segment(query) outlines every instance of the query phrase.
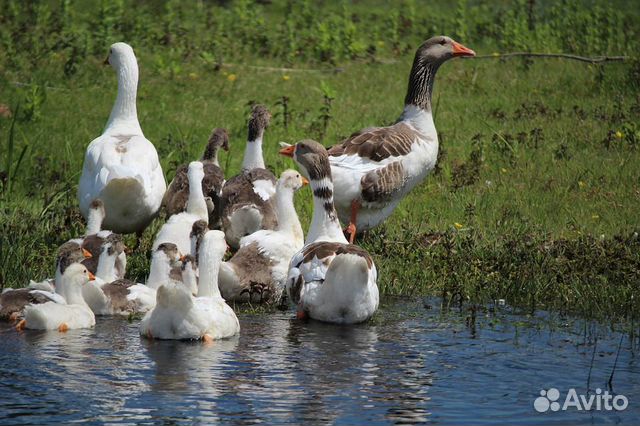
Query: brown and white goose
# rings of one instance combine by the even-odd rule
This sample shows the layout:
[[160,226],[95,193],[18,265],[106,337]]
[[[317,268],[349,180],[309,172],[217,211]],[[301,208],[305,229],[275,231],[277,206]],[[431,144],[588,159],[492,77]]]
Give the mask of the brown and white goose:
[[409,78],[404,110],[396,123],[387,127],[369,127],[353,134],[348,138],[328,150],[335,189],[335,207],[342,222],[349,223],[346,231],[352,243],[356,233],[375,227],[389,217],[402,198],[426,177],[435,166],[438,150],[437,134],[432,115],[432,92],[436,71],[448,59],[461,56],[475,56],[474,51],[445,36],[438,36],[426,40],[417,50]]
[[292,256],[301,249],[304,243],[303,231],[294,206],[294,193],[309,182],[295,170],[286,170],[281,175],[277,183],[275,198],[278,218],[278,227],[274,230],[260,230],[241,239],[240,248],[230,260],[222,263],[219,275],[219,286],[222,296],[226,301],[260,303],[276,303],[280,300],[285,284],[288,272],[288,267]]
[[297,306],[299,318],[309,317],[323,321],[344,324],[358,323],[369,319],[377,309],[379,302],[379,294],[376,282],[377,274],[373,259],[366,250],[347,242],[342,232],[333,201],[334,186],[327,152],[325,148],[315,141],[305,140],[281,150],[281,154],[291,156],[300,167],[303,174],[308,176],[314,197],[314,208],[312,221],[304,247],[291,258],[286,286],[290,298]]
[[[218,151],[221,148],[228,152],[228,145],[229,139],[227,131],[222,128],[215,128],[211,134],[203,155],[200,161],[203,165],[204,173],[204,177],[202,181],[202,190],[205,197],[209,197],[212,201],[212,205],[208,206],[209,214],[209,226],[213,228],[219,227],[220,211],[220,195],[225,181],[223,172],[219,165],[218,156]],[[186,210],[189,196],[188,165],[182,165],[177,169],[175,177],[169,186],[163,200],[163,205],[166,211],[167,217],[180,213]]]
[[262,142],[265,130],[268,126],[271,118],[269,111],[263,105],[254,105],[248,125],[248,139],[244,155],[241,172],[227,181],[223,187],[221,199],[221,209],[222,229],[225,233],[227,243],[236,250],[239,246],[239,242],[241,238],[261,229],[275,229],[277,222],[274,199],[276,179],[272,172],[265,168],[262,152]]

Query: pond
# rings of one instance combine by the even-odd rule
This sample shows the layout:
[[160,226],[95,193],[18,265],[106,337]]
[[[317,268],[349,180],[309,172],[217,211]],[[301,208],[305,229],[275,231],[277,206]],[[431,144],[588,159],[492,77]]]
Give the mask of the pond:
[[[439,300],[391,299],[384,304],[371,323],[347,327],[295,320],[292,312],[240,313],[241,336],[207,345],[198,342],[148,341],[139,337],[137,323],[121,318],[99,318],[95,329],[57,332],[16,331],[7,324],[0,325],[0,424],[87,422],[97,424],[131,423],[150,424],[230,423],[237,424],[408,424],[429,423],[452,424],[545,424],[636,423],[640,417],[640,365],[635,357],[639,345],[636,337],[619,333],[597,323],[540,312],[533,316],[514,314],[507,306],[475,311],[442,309]],[[591,410],[584,408],[591,400]]]

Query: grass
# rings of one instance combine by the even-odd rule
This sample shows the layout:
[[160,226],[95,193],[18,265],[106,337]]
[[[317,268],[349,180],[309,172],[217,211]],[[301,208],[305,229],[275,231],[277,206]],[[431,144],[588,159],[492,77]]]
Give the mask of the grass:
[[[640,245],[637,207],[640,200],[640,95],[637,82],[638,66],[635,61],[599,66],[556,60],[517,60],[453,60],[440,67],[434,93],[435,119],[442,146],[438,170],[404,200],[385,224],[359,241],[374,255],[379,273],[379,285],[383,294],[442,295],[458,302],[482,303],[497,299],[530,310],[543,308],[605,319],[633,319],[638,316],[640,291]],[[195,51],[183,57],[167,46],[155,50],[140,48],[132,41],[140,62],[139,119],[146,136],[156,145],[168,181],[178,165],[200,155],[212,127],[227,127],[231,137],[230,152],[220,154],[227,177],[238,171],[246,137],[246,122],[251,102],[265,103],[275,116],[265,138],[265,162],[277,173],[294,164],[277,154],[278,142],[314,138],[328,146],[362,127],[392,123],[401,112],[413,50],[387,48],[373,56],[281,57],[276,53],[227,55],[230,65],[217,66]],[[115,98],[116,82],[112,68],[101,65],[103,54],[88,52],[75,62],[76,71],[66,76],[70,56],[67,50],[41,55],[36,69],[24,65],[28,52],[18,59],[0,58],[5,79],[0,79],[0,102],[11,109],[14,115],[0,118],[0,286],[21,286],[34,279],[52,275],[54,254],[59,243],[83,233],[84,225],[77,206],[76,191],[86,145],[101,133]],[[163,221],[158,218],[145,233],[140,250],[130,257],[128,276],[142,281],[147,274],[151,241]],[[490,54],[501,45],[488,35],[475,35],[480,24],[467,28],[468,36],[460,41],[482,54]],[[311,216],[310,192],[304,189],[297,199],[298,212],[305,229]],[[282,16],[285,5],[278,3],[257,9],[267,21]],[[635,21],[620,30],[629,40],[638,29]],[[415,40],[419,31],[413,28],[406,39]],[[365,14],[357,25],[364,25],[371,16]],[[414,20],[427,19],[416,10]],[[287,98],[285,128],[283,98]],[[106,53],[108,44],[94,50]]]

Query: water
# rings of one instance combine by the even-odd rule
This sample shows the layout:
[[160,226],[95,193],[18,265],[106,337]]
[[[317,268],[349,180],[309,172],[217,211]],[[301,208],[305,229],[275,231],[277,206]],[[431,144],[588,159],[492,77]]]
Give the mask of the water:
[[[120,318],[99,318],[94,330],[73,330],[66,333],[25,331],[20,334],[7,325],[0,325],[0,424],[91,422],[95,424],[127,423],[131,424],[252,423],[327,424],[415,424],[425,422],[447,424],[563,424],[636,423],[640,417],[640,366],[635,357],[638,341],[594,323],[539,314],[534,317],[517,316],[504,309],[496,312],[442,311],[434,299],[427,310],[423,302],[403,299],[386,302],[372,323],[348,327],[293,320],[293,312],[240,314],[242,331],[240,337],[207,345],[197,342],[147,341],[138,336],[137,325]],[[627,396],[629,404],[625,411],[579,411],[572,407],[565,411],[538,413],[532,404],[542,389],[558,388],[561,406],[570,387],[580,394],[605,390],[618,353],[612,391]]]

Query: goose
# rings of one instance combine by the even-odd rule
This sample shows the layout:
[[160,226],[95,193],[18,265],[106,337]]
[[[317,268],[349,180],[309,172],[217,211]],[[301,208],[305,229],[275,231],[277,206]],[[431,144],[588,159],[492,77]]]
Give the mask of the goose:
[[418,185],[435,166],[438,150],[438,138],[432,115],[431,101],[435,74],[442,63],[454,57],[474,56],[476,52],[445,36],[438,36],[426,40],[417,50],[410,74],[404,109],[396,123],[387,127],[369,127],[357,132],[328,150],[335,191],[335,207],[341,221],[349,224],[345,230],[352,244],[357,233],[373,228],[390,216],[402,198]]
[[232,248],[237,249],[241,238],[261,229],[274,229],[277,225],[277,219],[274,199],[276,179],[272,172],[265,168],[262,152],[262,143],[264,132],[268,126],[271,118],[269,111],[263,105],[255,105],[252,109],[252,113],[248,125],[248,141],[246,145],[240,173],[227,181],[223,187],[221,198],[221,219],[222,229],[225,233],[227,242]]
[[219,277],[219,286],[222,296],[226,301],[242,302],[277,303],[281,297],[287,276],[289,263],[293,255],[301,249],[304,243],[303,232],[293,202],[294,192],[309,182],[294,170],[285,170],[277,182],[275,199],[278,224],[276,230],[260,230],[240,239],[240,248],[231,259],[221,265]]
[[[219,226],[220,206],[220,197],[223,185],[225,181],[223,172],[218,161],[218,150],[221,148],[228,152],[228,143],[229,139],[227,131],[222,128],[215,128],[209,139],[203,155],[200,161],[203,165],[205,175],[202,181],[202,190],[205,196],[211,198],[212,204],[209,208],[209,225],[214,228]],[[182,165],[177,169],[175,177],[169,186],[163,200],[163,205],[166,211],[167,217],[180,213],[186,210],[189,193],[189,185],[187,169],[187,165]]]
[[[145,313],[155,305],[155,290],[143,284],[138,284],[127,279],[117,278],[116,265],[118,257],[124,249],[124,245],[121,239],[108,239],[103,242],[99,258],[98,271],[95,279],[82,287],[82,295],[87,304],[96,315],[113,315],[117,314],[126,315],[133,313]],[[112,234],[118,237],[119,234]]]
[[111,45],[108,61],[116,71],[118,82],[118,92],[116,100],[102,135],[92,141],[87,148],[78,190],[78,198],[82,215],[87,218],[92,200],[99,198],[103,201],[106,214],[102,225],[107,229],[120,233],[136,233],[139,241],[141,234],[157,214],[166,189],[166,183],[155,147],[143,134],[137,117],[136,98],[138,79],[138,66],[132,47],[122,42]]
[[95,316],[82,297],[81,287],[96,277],[81,263],[74,263],[65,269],[60,286],[64,287],[66,298],[66,304],[49,301],[45,303],[27,305],[24,310],[24,318],[16,326],[17,330],[29,329],[46,330],[56,330],[64,332],[70,329],[89,328],[95,326]]
[[223,232],[215,230],[209,230],[204,235],[198,261],[199,269],[198,292],[197,297],[193,297],[184,283],[173,280],[161,286],[157,292],[157,300],[155,308],[146,314],[142,320],[139,329],[141,336],[158,339],[189,340],[203,340],[209,342],[215,339],[227,338],[237,334],[240,329],[238,320],[233,310],[221,296],[218,287],[218,274],[220,265],[226,249],[225,237]]
[[[62,274],[67,266],[68,267],[71,263],[82,262],[92,257],[92,254],[81,246],[82,239],[78,240],[71,240],[66,242],[59,247],[57,252],[56,261],[55,277],[52,279],[48,278],[42,281],[38,282],[31,280],[26,289],[35,290],[39,290],[54,293],[56,290],[56,281],[60,282]],[[4,291],[8,291],[13,289],[7,289]]]
[[152,248],[154,251],[161,243],[168,242],[176,244],[179,250],[183,254],[191,254],[191,245],[190,234],[194,222],[201,220],[208,222],[209,215],[201,184],[205,175],[204,170],[203,163],[198,161],[194,161],[189,164],[188,171],[188,178],[190,188],[186,211],[172,216],[168,220],[162,227],[158,233],[153,243]]
[[[116,234],[111,231],[102,229],[102,224],[105,217],[105,211],[104,204],[101,199],[97,198],[90,203],[85,237],[69,240],[79,242],[92,256],[82,261],[91,273],[96,275],[99,267],[99,261],[102,245],[105,240],[110,240],[114,242],[121,241],[122,237],[118,234]],[[125,278],[127,258],[124,249],[116,260],[116,270],[117,278]]]
[[372,258],[367,251],[355,245],[348,243],[341,229],[337,214],[334,207],[333,196],[334,189],[330,165],[326,149],[320,144],[311,140],[303,140],[294,145],[282,149],[279,153],[292,157],[310,181],[314,205],[312,222],[308,232],[304,247],[293,256],[290,263],[286,286],[290,300],[297,305],[297,318],[310,318],[332,323],[349,324],[362,322],[370,318],[377,309],[379,302],[379,294],[376,282],[377,272]]

